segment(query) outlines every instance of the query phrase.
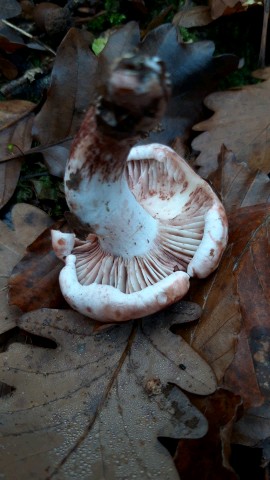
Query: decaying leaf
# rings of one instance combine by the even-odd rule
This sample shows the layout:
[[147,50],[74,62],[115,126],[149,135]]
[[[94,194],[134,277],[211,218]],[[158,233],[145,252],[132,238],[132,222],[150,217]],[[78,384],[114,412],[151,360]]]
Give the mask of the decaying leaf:
[[[240,393],[247,407],[255,406],[262,401],[263,397],[270,398],[270,387],[268,379],[270,340],[269,320],[270,310],[269,281],[269,258],[270,254],[269,233],[270,205],[262,205],[244,209],[234,215],[234,222],[240,225],[242,231],[247,228],[243,224],[253,224],[253,231],[243,248],[234,268],[237,281],[237,290],[243,321],[243,338],[234,360],[225,377],[226,384]],[[250,382],[256,385],[260,395],[254,395],[255,389],[250,387]],[[252,366],[248,371],[247,366]],[[252,377],[256,378],[256,383]]]
[[64,220],[59,220],[44,231],[36,238],[33,243],[28,245],[25,255],[17,264],[14,268],[8,282],[9,290],[9,301],[11,305],[17,305],[23,312],[35,310],[39,308],[60,308],[66,305],[60,290],[59,283],[59,273],[63,266],[62,262],[56,257],[52,249],[51,240],[51,228],[60,228],[64,225]]
[[[34,117],[33,110],[35,105],[31,102],[20,100],[12,100],[0,103],[0,143],[1,153],[0,162],[6,160],[18,155],[25,150],[30,148],[32,140],[31,130]],[[14,159],[14,160],[0,164],[0,209],[4,206],[11,197],[16,187],[19,177],[22,159]]]
[[202,176],[206,177],[217,168],[218,160],[218,155],[223,143],[228,149],[233,151],[236,156],[239,163],[246,162],[254,171],[261,170],[268,174],[270,170],[270,149],[269,112],[270,66],[262,71],[258,71],[253,74],[258,78],[263,78],[264,82],[228,91],[214,93],[207,97],[204,104],[211,110],[215,112],[212,117],[194,126],[194,130],[204,132],[194,139],[192,145],[194,149],[201,152],[196,161],[196,165],[200,167],[199,172]]
[[243,398],[246,409],[244,416],[235,424],[233,441],[242,445],[262,447],[266,464],[270,459],[269,443],[270,439],[270,420],[269,415],[270,395],[269,372],[270,333],[269,322],[270,309],[269,280],[269,260],[270,254],[269,233],[270,211],[269,205],[255,207],[249,212],[249,216],[258,224],[252,237],[243,252],[236,266],[237,287],[243,319],[243,328],[234,360],[226,373],[225,382],[231,389],[238,392]]
[[21,315],[18,308],[8,306],[8,300],[7,287],[8,279],[15,264],[20,260],[23,255],[27,245],[38,236],[43,229],[50,225],[51,221],[49,217],[45,213],[33,206],[24,204],[17,204],[12,211],[12,219],[14,230],[10,229],[5,223],[0,222],[0,303],[1,307],[0,322],[0,334],[15,326],[17,318]]
[[217,480],[236,480],[238,477],[230,465],[230,448],[232,428],[237,417],[241,406],[241,397],[223,389],[219,389],[213,395],[203,398],[191,396],[192,402],[206,417],[208,421],[208,432],[204,437],[197,439],[183,439],[179,441],[175,459],[176,465],[180,475],[181,480]]
[[[29,345],[13,344],[0,356],[2,380],[17,389],[1,403],[1,472],[9,478],[20,470],[22,480],[32,478],[45,479],[49,478],[114,479],[155,477],[177,479],[177,473],[169,453],[157,440],[158,436],[178,438],[198,438],[206,433],[207,425],[203,415],[194,408],[178,387],[201,394],[209,394],[215,390],[215,381],[211,369],[185,341],[170,331],[170,327],[174,322],[164,313],[147,318],[138,323],[131,322],[93,336],[93,325],[89,320],[70,310],[62,311],[45,309],[23,315],[19,324],[24,330],[55,341],[56,349],[40,348]],[[182,302],[177,322],[188,321],[198,317],[197,305]]]
[[[229,242],[218,270],[203,282],[194,282],[191,288],[191,299],[202,306],[203,313],[199,323],[190,329],[189,336],[190,344],[207,360],[212,367],[220,382],[234,357],[243,316],[244,301],[239,303],[239,289],[238,284],[239,280],[238,265],[242,258],[243,252],[248,251],[258,231],[264,224],[269,206],[261,205],[260,206],[240,208],[229,216]],[[254,289],[261,287],[257,276],[252,275],[252,272],[246,272],[242,285],[245,290],[247,282],[251,282],[249,292],[254,298]],[[243,382],[243,389],[247,389],[245,381],[254,382],[254,378],[247,370],[247,359],[242,361],[244,371],[249,375]],[[245,396],[240,387],[240,378],[245,376],[241,373],[235,375],[236,392],[241,393]],[[232,367],[233,373],[236,366],[238,371],[241,365],[236,353],[235,362]],[[267,256],[266,249],[260,261],[264,261]],[[259,307],[256,302],[253,307],[259,313]],[[226,380],[225,385],[229,386]]]

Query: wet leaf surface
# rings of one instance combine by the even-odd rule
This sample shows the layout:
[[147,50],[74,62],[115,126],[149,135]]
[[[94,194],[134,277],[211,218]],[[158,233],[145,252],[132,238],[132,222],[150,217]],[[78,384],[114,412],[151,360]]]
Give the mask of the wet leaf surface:
[[[23,478],[70,478],[78,475],[82,478],[126,478],[135,475],[157,475],[163,478],[177,479],[178,475],[169,453],[157,440],[158,435],[176,438],[196,438],[205,434],[207,427],[204,417],[189,401],[177,386],[202,394],[212,393],[215,388],[215,380],[207,364],[178,336],[170,332],[171,321],[162,313],[137,323],[133,322],[93,335],[93,324],[75,312],[45,309],[38,312],[33,312],[22,317],[19,324],[26,331],[54,340],[56,349],[41,348],[14,343],[0,357],[3,380],[17,389],[1,403],[2,433],[2,449],[1,458],[2,472],[7,476],[11,476],[20,469]],[[188,303],[182,303],[182,312],[178,314],[178,322],[198,317],[198,306]],[[131,453],[132,461],[127,463]],[[184,364],[186,369],[178,367]]]

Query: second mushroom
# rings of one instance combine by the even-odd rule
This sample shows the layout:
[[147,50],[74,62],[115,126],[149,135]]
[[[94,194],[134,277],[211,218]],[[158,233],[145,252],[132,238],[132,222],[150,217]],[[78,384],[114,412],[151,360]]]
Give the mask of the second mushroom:
[[151,314],[181,299],[188,291],[190,277],[206,277],[217,267],[227,242],[227,220],[223,206],[208,184],[197,175],[180,156],[169,147],[159,144],[132,146],[137,140],[139,134],[154,126],[164,113],[170,90],[170,84],[162,62],[157,58],[136,56],[120,60],[109,78],[102,98],[97,105],[90,108],[73,143],[65,175],[65,193],[70,210],[90,233],[83,239],[76,238],[75,234],[52,231],[53,250],[66,263],[60,274],[60,287],[65,298],[72,308],[91,318],[104,322],[120,322]]

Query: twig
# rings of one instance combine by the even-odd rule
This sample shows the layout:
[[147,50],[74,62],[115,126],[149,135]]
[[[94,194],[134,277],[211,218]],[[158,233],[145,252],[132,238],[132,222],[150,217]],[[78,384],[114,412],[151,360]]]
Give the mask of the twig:
[[37,75],[45,75],[51,71],[51,63],[49,62],[46,64],[42,66],[44,67],[36,67],[28,69],[22,76],[16,79],[9,82],[1,87],[0,92],[1,94],[7,98],[8,98],[14,95],[14,92],[20,88],[22,88],[35,80]]
[[27,32],[13,24],[6,20],[2,19],[1,21],[7,26],[15,30],[25,36],[29,38],[40,45],[46,50],[53,54],[55,57],[56,53],[52,48],[45,44],[36,37]]
[[264,8],[263,25],[262,30],[261,41],[259,57],[258,64],[260,68],[264,68],[265,66],[266,46],[267,34],[268,30],[268,26],[270,7],[270,0],[265,0],[264,3]]

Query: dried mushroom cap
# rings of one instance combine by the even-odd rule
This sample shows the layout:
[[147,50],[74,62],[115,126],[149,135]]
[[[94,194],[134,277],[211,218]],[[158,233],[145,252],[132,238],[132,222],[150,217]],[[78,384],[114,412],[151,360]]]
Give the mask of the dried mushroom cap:
[[[67,263],[60,274],[60,284],[63,295],[73,308],[90,317],[104,322],[123,321],[151,314],[181,299],[188,290],[190,276],[205,277],[217,267],[227,241],[227,222],[224,208],[207,183],[203,180],[170,148],[159,144],[143,145],[130,149],[131,141],[144,124],[154,123],[161,116],[168,94],[168,83],[162,64],[157,58],[144,59],[140,58],[120,63],[108,84],[107,90],[97,109],[90,108],[74,141],[65,174],[65,190],[67,202],[71,211],[91,232],[85,240],[75,238],[74,234],[52,232],[53,247],[57,255]],[[118,87],[119,77],[122,83]]]

